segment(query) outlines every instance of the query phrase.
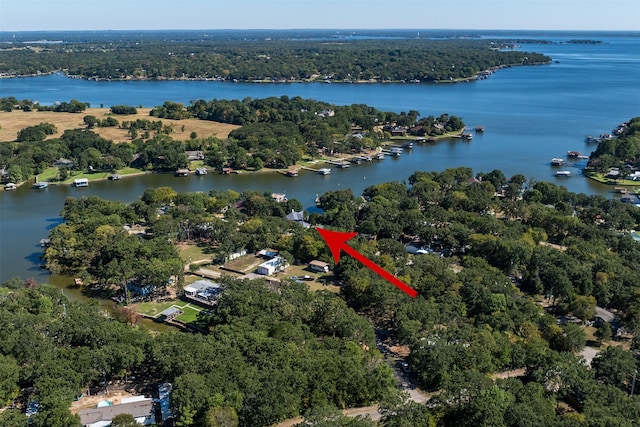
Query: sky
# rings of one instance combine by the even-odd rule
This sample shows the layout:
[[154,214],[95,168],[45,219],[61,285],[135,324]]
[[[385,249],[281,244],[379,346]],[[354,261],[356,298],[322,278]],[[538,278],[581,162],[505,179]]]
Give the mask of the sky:
[[386,0],[105,0],[0,0],[0,31],[77,30],[143,30],[166,29],[385,29],[389,28],[408,29],[494,29],[517,30],[627,30],[640,31],[640,0]]

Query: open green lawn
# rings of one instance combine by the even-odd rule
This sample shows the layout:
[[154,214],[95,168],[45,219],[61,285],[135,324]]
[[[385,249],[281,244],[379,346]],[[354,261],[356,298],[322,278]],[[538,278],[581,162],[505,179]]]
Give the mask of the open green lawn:
[[165,302],[161,303],[149,302],[138,303],[138,312],[147,315],[152,316],[156,316],[163,311],[175,304],[175,302]]
[[187,245],[180,245],[178,249],[179,249],[180,256],[186,263],[198,261],[204,259],[212,260],[213,255],[205,253],[205,248],[195,245],[189,244]]
[[[74,179],[86,178],[89,180],[107,179],[112,173],[102,171],[93,173],[89,172],[75,173],[60,183],[63,184],[72,184]],[[59,169],[56,167],[49,167],[37,176],[40,182],[45,181],[56,183],[59,177]],[[144,171],[136,168],[126,167],[125,168],[118,170],[117,173],[122,176],[144,173]]]
[[198,313],[203,310],[201,308],[197,308],[188,304],[181,307],[178,305],[175,306],[179,307],[184,313],[175,319],[182,321],[186,323],[190,323],[196,321]]
[[177,317],[178,320],[188,323],[195,321],[197,318],[197,314],[203,309],[191,303],[177,300],[179,301],[173,301],[160,303],[148,302],[138,304],[138,311],[146,315],[155,317],[168,308],[173,306],[183,311],[183,314]]
[[591,179],[604,184],[620,186],[633,186],[640,187],[640,182],[636,181],[619,179],[615,179],[607,178],[604,174],[600,173],[590,173],[586,176]]

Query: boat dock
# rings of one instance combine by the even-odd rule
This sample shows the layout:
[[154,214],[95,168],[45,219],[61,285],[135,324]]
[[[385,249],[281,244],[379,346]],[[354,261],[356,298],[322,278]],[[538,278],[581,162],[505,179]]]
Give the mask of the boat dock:
[[347,161],[340,161],[326,160],[325,162],[329,164],[331,164],[337,166],[341,168],[346,168],[350,167],[350,163]]
[[300,169],[306,170],[322,175],[328,175],[331,173],[331,169],[329,168],[322,168],[316,169],[308,167],[302,166],[301,165]]

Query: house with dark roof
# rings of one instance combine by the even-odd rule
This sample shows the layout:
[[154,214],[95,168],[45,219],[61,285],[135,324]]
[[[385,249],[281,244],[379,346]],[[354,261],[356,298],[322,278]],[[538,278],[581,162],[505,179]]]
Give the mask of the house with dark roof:
[[188,151],[185,151],[188,161],[192,161],[203,160],[205,157],[203,152],[199,150],[192,150]]
[[287,214],[286,217],[287,220],[299,223],[301,225],[305,228],[309,228],[311,226],[310,223],[306,222],[305,219],[304,215],[304,211],[301,211],[297,212],[293,210],[292,209],[291,213]]
[[80,417],[81,424],[85,427],[106,427],[111,425],[111,421],[118,415],[125,414],[129,414],[133,416],[138,424],[143,425],[153,425],[156,423],[155,416],[155,410],[152,398],[137,397],[130,399],[124,403],[80,410],[78,414]]

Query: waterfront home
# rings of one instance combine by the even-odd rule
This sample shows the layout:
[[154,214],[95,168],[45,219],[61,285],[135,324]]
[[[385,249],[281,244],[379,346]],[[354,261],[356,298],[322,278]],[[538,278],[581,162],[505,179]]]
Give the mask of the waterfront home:
[[203,160],[205,157],[203,152],[199,150],[196,150],[192,151],[185,151],[188,161],[192,161]]
[[75,163],[71,160],[63,158],[59,158],[59,159],[55,161],[53,165],[57,167],[60,167],[73,168],[74,164]]
[[76,187],[86,187],[90,184],[89,183],[87,178],[81,178],[77,179],[74,179],[73,184]]
[[296,222],[301,225],[305,228],[309,228],[311,226],[310,223],[306,222],[305,219],[304,215],[304,211],[299,211],[299,212],[292,210],[291,213],[290,213],[286,215],[286,219],[293,222]]
[[222,288],[220,284],[205,279],[201,279],[189,285],[184,287],[184,297],[195,302],[211,306],[216,305],[222,292]]

